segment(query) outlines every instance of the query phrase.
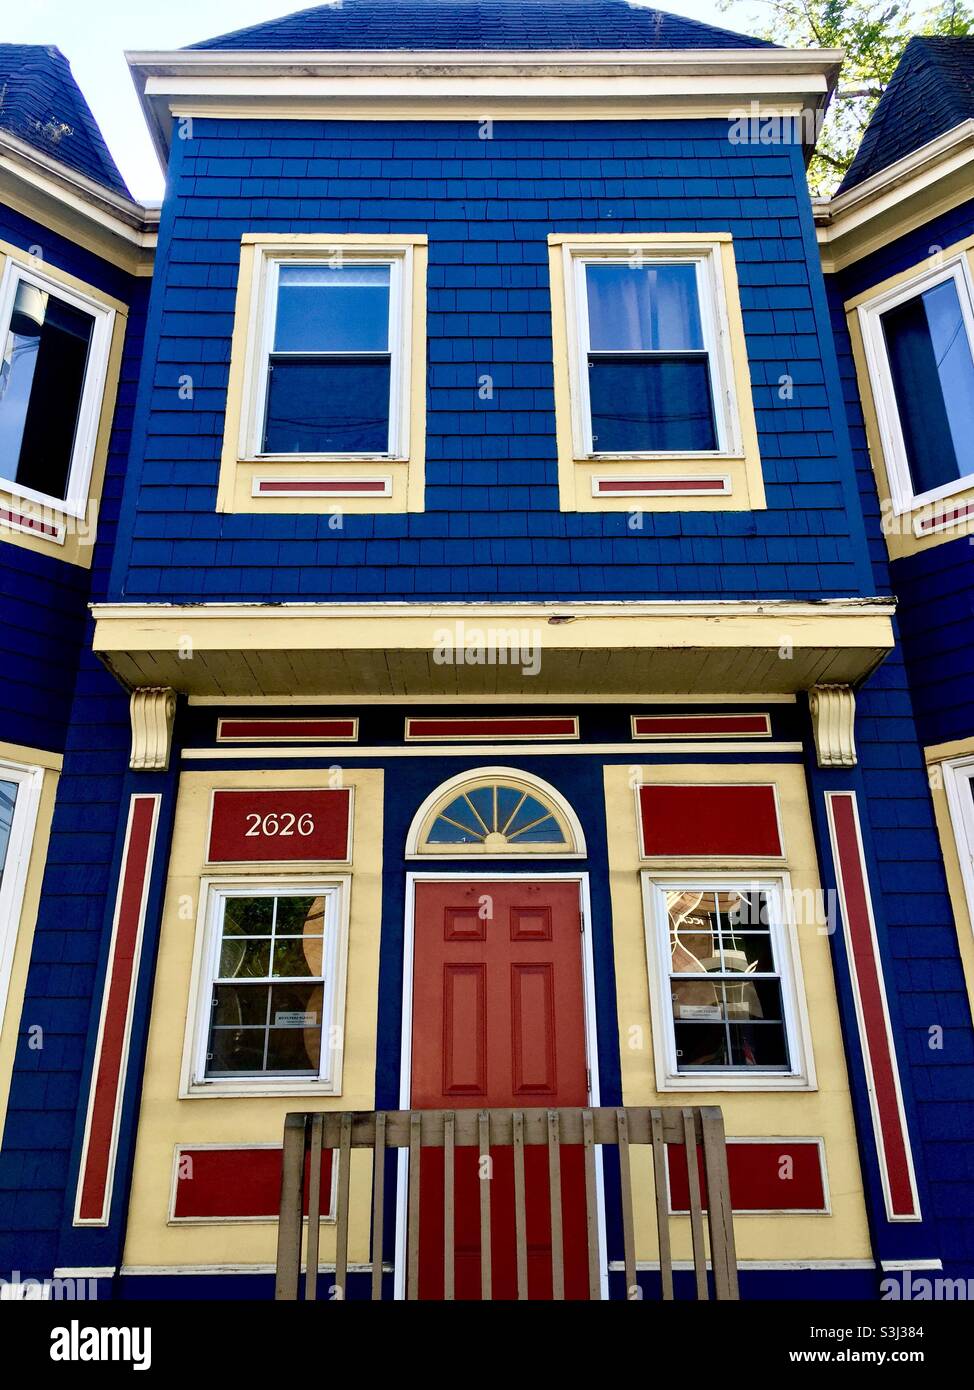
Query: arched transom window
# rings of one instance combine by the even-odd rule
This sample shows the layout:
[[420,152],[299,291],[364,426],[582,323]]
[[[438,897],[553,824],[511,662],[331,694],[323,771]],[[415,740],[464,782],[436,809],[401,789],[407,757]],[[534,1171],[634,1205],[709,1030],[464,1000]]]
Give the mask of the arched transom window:
[[408,853],[428,855],[559,855],[583,853],[581,830],[569,806],[552,787],[538,779],[509,769],[484,769],[475,774],[467,774],[443,785],[421,808],[409,836]]

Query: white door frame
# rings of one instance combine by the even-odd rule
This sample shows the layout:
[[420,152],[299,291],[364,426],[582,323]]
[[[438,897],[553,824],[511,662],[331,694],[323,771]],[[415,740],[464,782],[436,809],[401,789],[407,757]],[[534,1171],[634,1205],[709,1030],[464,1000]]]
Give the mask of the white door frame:
[[[586,1062],[590,1076],[589,1103],[594,1108],[600,1106],[600,1085],[596,1028],[595,981],[589,877],[588,872],[576,870],[528,872],[478,872],[472,863],[468,872],[407,871],[406,879],[400,1085],[399,1105],[404,1110],[411,1106],[411,1081],[415,913],[416,883],[454,881],[473,883],[505,881],[565,881],[578,883],[583,929],[580,934],[583,989],[583,1016]],[[404,1148],[398,1151],[396,1195],[396,1226],[394,1298],[405,1299],[409,1152]],[[596,1173],[597,1234],[599,1253],[599,1274],[602,1298],[607,1299],[608,1283],[602,1153],[598,1146],[595,1151]]]

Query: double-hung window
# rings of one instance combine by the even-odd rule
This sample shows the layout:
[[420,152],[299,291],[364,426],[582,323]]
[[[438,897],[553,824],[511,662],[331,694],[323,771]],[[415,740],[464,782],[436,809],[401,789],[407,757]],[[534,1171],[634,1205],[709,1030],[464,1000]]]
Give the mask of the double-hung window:
[[41,272],[7,258],[0,287],[0,490],[56,507],[60,511],[81,517],[86,509],[104,395],[115,311],[74,292]]
[[408,414],[403,396],[404,373],[403,276],[408,252],[386,258],[338,254],[326,259],[265,258],[264,340],[255,395],[255,457],[399,457],[405,453],[403,432]]
[[796,955],[789,925],[787,895],[782,880],[754,881],[727,876],[708,878],[646,879],[647,927],[651,977],[655,982],[660,1072],[666,1089],[744,1088],[808,1084],[796,975]]
[[974,288],[967,256],[961,255],[860,306],[859,314],[893,508],[897,514],[974,484]]
[[604,258],[576,260],[579,325],[583,355],[582,389],[588,400],[584,420],[586,451],[592,454],[697,453],[716,451],[720,446],[717,412],[719,382],[715,381],[714,335],[704,261],[697,259],[665,261],[620,260]]
[[343,886],[336,882],[269,885],[208,885],[207,916],[192,1084],[218,1089],[247,1089],[310,1085],[332,1091],[339,1087],[342,1037],[344,947]]

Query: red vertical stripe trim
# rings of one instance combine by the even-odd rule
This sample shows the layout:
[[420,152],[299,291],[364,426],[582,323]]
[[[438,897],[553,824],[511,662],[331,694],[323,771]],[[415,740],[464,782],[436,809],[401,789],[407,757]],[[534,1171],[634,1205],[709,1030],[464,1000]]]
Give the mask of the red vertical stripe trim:
[[888,1218],[892,1220],[920,1220],[920,1212],[881,963],[874,925],[855,792],[827,792],[826,798],[847,949],[861,1037]]
[[105,983],[79,1186],[76,1223],[106,1224],[111,1195],[120,1106],[126,1072],[129,1032],[142,938],[146,899],[160,797],[153,795],[138,795],[131,797],[127,833],[120,874],[107,975]]

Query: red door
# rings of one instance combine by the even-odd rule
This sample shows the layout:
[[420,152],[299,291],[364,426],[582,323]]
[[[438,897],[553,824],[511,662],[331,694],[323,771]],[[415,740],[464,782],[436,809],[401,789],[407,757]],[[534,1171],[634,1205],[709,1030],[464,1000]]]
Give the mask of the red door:
[[[416,884],[411,1105],[417,1109],[581,1107],[588,1104],[582,970],[579,883],[544,880],[424,881]],[[455,1286],[458,1299],[480,1299],[479,1153],[473,1148],[457,1148],[455,1164]],[[550,1211],[546,1147],[532,1145],[525,1148],[529,1297],[544,1300],[552,1295]],[[512,1150],[492,1150],[491,1205],[492,1296],[496,1299],[517,1298]],[[566,1298],[587,1298],[588,1276],[583,1152],[577,1147],[562,1149],[561,1179]],[[422,1156],[419,1296],[434,1299],[443,1297],[443,1150],[429,1149]]]

